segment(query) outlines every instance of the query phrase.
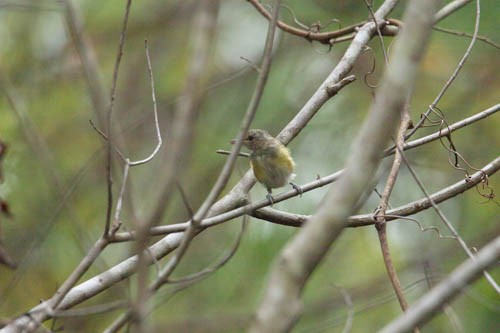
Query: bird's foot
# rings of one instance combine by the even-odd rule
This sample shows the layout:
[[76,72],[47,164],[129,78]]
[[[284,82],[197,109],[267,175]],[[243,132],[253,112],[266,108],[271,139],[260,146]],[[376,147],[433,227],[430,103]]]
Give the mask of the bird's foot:
[[288,183],[296,190],[300,197],[302,196],[303,192],[303,191],[299,186],[292,182]]
[[267,193],[266,197],[269,201],[271,206],[273,206],[274,202],[274,200],[271,193]]

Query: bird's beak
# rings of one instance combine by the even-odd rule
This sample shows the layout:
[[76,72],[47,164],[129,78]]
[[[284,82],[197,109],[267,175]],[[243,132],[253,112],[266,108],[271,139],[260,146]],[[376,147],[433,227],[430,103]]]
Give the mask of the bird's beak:
[[232,141],[231,139],[229,143],[231,144],[235,144],[236,142],[235,138],[234,140],[233,138]]

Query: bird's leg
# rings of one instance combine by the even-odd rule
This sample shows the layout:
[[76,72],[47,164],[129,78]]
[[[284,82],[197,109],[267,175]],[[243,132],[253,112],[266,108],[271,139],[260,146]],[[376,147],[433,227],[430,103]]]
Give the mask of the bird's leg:
[[302,196],[303,192],[303,191],[299,186],[292,182],[288,183],[296,190],[300,197]]
[[273,206],[274,202],[274,200],[272,196],[272,190],[269,188],[267,188],[267,192],[268,192],[266,196],[266,197],[269,201],[271,206]]

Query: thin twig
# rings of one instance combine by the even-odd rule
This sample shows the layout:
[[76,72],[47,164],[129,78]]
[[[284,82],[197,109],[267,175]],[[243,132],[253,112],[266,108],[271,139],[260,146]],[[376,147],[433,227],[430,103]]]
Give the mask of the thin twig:
[[375,15],[373,11],[372,4],[367,1],[369,0],[364,0],[367,8],[368,8],[371,18],[375,24],[377,29],[377,33],[378,39],[381,45],[381,47],[386,65],[388,65],[389,61],[384,42],[381,30],[381,28],[378,23],[376,19]]
[[[357,28],[362,26],[367,22],[360,22],[360,23],[348,26],[341,29],[329,32],[314,32],[309,29],[307,30],[294,27],[284,23],[284,22],[277,20],[277,26],[284,31],[300,37],[302,37],[308,40],[314,40],[326,44],[330,44],[330,40],[336,38],[355,32]],[[266,18],[266,19],[271,20],[272,15],[267,10],[258,0],[248,0],[257,10],[260,14]]]
[[[220,224],[246,214],[275,223],[295,227],[300,227],[311,216],[283,212],[268,208],[261,209],[269,205],[269,200],[263,200],[258,202],[249,204],[203,220],[200,227],[205,228]],[[445,201],[483,182],[486,175],[492,175],[500,169],[500,158],[497,158],[469,177],[432,194],[431,198],[437,203]],[[394,220],[402,216],[409,216],[432,207],[428,198],[423,198],[396,208],[388,210],[385,216],[386,221]],[[163,235],[182,232],[189,226],[189,222],[180,223],[155,227],[150,230],[150,235]],[[305,192],[324,186],[336,180],[341,176],[342,172],[339,171],[331,175],[301,186],[301,189]],[[368,214],[350,216],[348,227],[359,227],[376,224],[373,212]],[[136,236],[135,232],[123,232],[115,234],[112,239],[113,242],[120,242],[133,240]],[[282,201],[292,197],[298,195],[296,190],[291,190],[273,197],[275,202]]]
[[354,306],[352,300],[352,299],[349,293],[346,289],[341,287],[337,287],[341,294],[347,307],[347,316],[342,333],[347,333],[351,332],[352,328],[353,321],[354,315]]
[[[476,0],[476,14],[474,31],[472,39],[467,49],[458,64],[454,71],[427,110],[414,127],[405,137],[408,138],[412,136],[422,125],[426,118],[425,116],[428,116],[437,105],[456,78],[463,67],[469,56],[476,41],[479,29],[480,19],[480,0]],[[455,3],[466,3],[470,1],[455,1]]]
[[[230,155],[231,153],[231,151],[224,150],[218,149],[220,150],[216,150],[217,155],[218,154],[225,155]],[[239,151],[238,156],[243,157],[247,157],[247,159],[250,155],[249,153],[241,152],[240,153]]]
[[[497,104],[485,110],[484,110],[464,119],[450,125],[441,130],[429,135],[405,143],[403,147],[405,151],[425,144],[439,139],[443,137],[448,135],[457,130],[465,127],[480,120],[493,115],[500,110],[500,104]],[[394,152],[395,147],[392,147],[385,150],[385,155],[390,154]]]
[[468,259],[449,274],[447,278],[443,280],[430,291],[423,296],[416,302],[404,313],[379,331],[381,333],[393,333],[406,332],[416,326],[423,324],[431,318],[440,313],[439,309],[446,303],[450,302],[453,298],[462,292],[464,288],[478,278],[482,271],[495,264],[500,257],[500,236],[498,236],[479,251],[474,259]]
[[[274,38],[276,27],[276,22],[278,17],[280,0],[275,0],[273,16],[270,22],[264,51],[262,63],[255,89],[242,123],[240,132],[232,150],[231,154],[227,160],[216,182],[207,197],[191,220],[187,229],[183,234],[181,243],[176,252],[160,272],[158,277],[149,288],[149,293],[143,295],[143,302],[149,297],[149,295],[157,291],[162,285],[168,281],[169,277],[178,265],[186,252],[192,240],[196,235],[200,229],[200,223],[206,215],[227,184],[238,156],[238,153],[242,145],[243,139],[247,132],[258,108],[269,73],[271,63]],[[131,317],[126,315],[119,318],[117,322],[113,323],[113,327],[120,327],[125,324]],[[117,325],[118,321],[122,325]]]
[[79,14],[71,0],[63,0],[65,18],[68,29],[74,44],[81,63],[84,75],[94,110],[94,113],[98,120],[99,127],[105,126],[105,121],[104,117],[106,109],[106,99],[102,80],[99,74],[99,69],[92,43],[90,41],[83,28],[83,24]]
[[[213,53],[211,51],[215,42],[217,18],[220,4],[220,0],[197,1],[200,7],[197,11],[193,18],[192,27],[189,40],[189,56],[186,77],[181,84],[183,86],[179,96],[175,101],[176,105],[174,114],[171,123],[176,125],[170,128],[169,139],[162,158],[162,167],[155,183],[158,190],[149,213],[144,219],[143,228],[147,229],[156,224],[161,220],[169,204],[171,195],[175,187],[175,182],[183,170],[186,158],[190,153],[196,133],[196,123],[202,109],[200,106],[203,101],[209,75],[210,62]],[[141,244],[138,248],[145,248]]]
[[[361,198],[374,177],[382,158],[381,154],[398,122],[400,109],[412,90],[419,62],[423,57],[426,43],[430,36],[433,15],[437,9],[437,0],[420,0],[409,2],[404,16],[405,20],[411,18],[395,45],[394,60],[384,74],[383,82],[376,100],[368,112],[368,116],[354,142],[346,163],[346,171],[337,184],[328,191],[313,217],[283,248],[271,268],[265,292],[249,329],[250,333],[279,332],[289,332],[300,317],[302,307],[301,294],[312,273],[322,260],[333,243],[347,225],[348,216],[356,210]],[[396,4],[385,1],[375,14],[378,23],[385,9]]]
[[157,290],[168,278],[179,261],[183,254],[180,250],[184,244],[186,249],[200,226],[200,222],[204,219],[209,210],[224,188],[229,178],[237,158],[237,154],[242,146],[243,139],[249,129],[260,102],[270,69],[275,30],[276,30],[276,22],[278,17],[280,0],[275,0],[273,16],[270,22],[264,50],[262,63],[259,75],[254,92],[241,126],[241,130],[235,143],[232,152],[225,164],[217,180],[209,194],[192,219],[183,242],[175,256],[167,264],[160,274],[160,278],[152,285],[152,290]]
[[[474,35],[463,31],[459,31],[447,28],[439,27],[434,25],[433,29],[437,31],[443,32],[449,34],[463,37],[472,38],[474,37]],[[500,44],[494,41],[488,37],[487,36],[477,35],[476,37],[477,39],[498,49],[500,49]]]
[[114,223],[121,223],[120,215],[121,213],[123,199],[125,192],[130,166],[130,162],[128,158],[126,158],[125,161],[123,175],[122,179],[122,183],[117,201],[115,210]]
[[90,267],[101,253],[104,248],[110,243],[106,238],[101,237],[93,246],[75,269],[61,285],[51,299],[42,303],[40,308],[31,311],[24,315],[28,320],[24,327],[23,332],[32,332],[36,330],[47,315],[52,316],[55,311],[61,302],[70,290]]
[[[153,104],[154,121],[158,140],[157,144],[150,155],[142,160],[132,161],[128,158],[125,158],[125,165],[122,180],[122,184],[115,211],[115,219],[116,227],[114,228],[115,232],[121,224],[120,216],[123,199],[128,178],[129,168],[132,167],[141,165],[149,162],[157,155],[162,144],[162,138],[159,125],[155,92],[154,78],[153,74],[148,45],[146,39],[145,44],[145,51],[148,71],[151,87],[151,93]],[[137,301],[132,304],[132,309],[141,309],[143,290],[139,287],[138,290],[138,296]],[[146,286],[145,270],[139,270],[139,285],[142,280]],[[143,332],[144,328],[142,326],[141,315],[138,315],[137,320],[138,325],[137,329]],[[139,251],[139,263],[143,262],[145,253],[141,247]],[[137,229],[140,229],[140,225],[136,225]],[[139,314],[143,311],[138,310]],[[137,242],[142,244],[144,243],[139,241]]]
[[151,91],[153,106],[154,120],[157,137],[157,145],[149,156],[141,160],[134,161],[130,162],[130,166],[135,166],[139,165],[144,164],[152,160],[156,155],[160,149],[162,144],[162,139],[158,117],[156,97],[155,94],[155,87],[153,74],[148,45],[147,40],[145,40],[145,49],[149,76],[151,85]]
[[109,235],[113,202],[111,165],[112,163],[112,127],[111,125],[113,108],[116,96],[116,91],[119,69],[121,62],[125,40],[127,27],[131,4],[132,0],[127,0],[127,2],[121,31],[119,44],[113,72],[112,86],[110,96],[110,104],[107,113],[106,128],[107,138],[106,169],[107,191],[107,207],[104,231],[104,236],[108,237]]
[[[96,125],[90,118],[89,122],[92,127],[104,140],[108,140],[108,138],[106,134],[100,129],[96,126]],[[114,150],[122,160],[123,161],[125,162],[126,159],[125,156],[118,147],[114,144],[112,146]]]
[[[460,321],[460,320],[451,306],[447,303],[443,305],[443,310],[447,317],[453,329],[453,332],[458,333],[464,333],[463,326]],[[424,271],[428,289],[431,290],[434,286],[434,282],[431,276],[433,275],[430,269],[431,269],[430,264],[427,259],[424,263]]]
[[234,255],[238,249],[247,226],[248,220],[248,215],[243,215],[243,219],[240,230],[234,244],[227,253],[218,263],[211,267],[207,268],[195,273],[181,278],[173,279],[168,279],[167,282],[170,283],[183,283],[202,279],[211,274],[225,265]]
[[[402,290],[400,281],[393,263],[390,252],[387,237],[386,222],[384,216],[387,210],[390,196],[394,187],[400,168],[402,159],[398,149],[395,155],[394,161],[385,185],[376,215],[377,222],[375,225],[379,239],[383,258],[389,278],[393,287],[402,310],[405,311],[408,306],[406,299]],[[408,112],[408,106],[406,106],[404,111],[402,111],[402,118],[398,132],[396,145],[400,148],[403,146],[405,138],[405,133],[410,123],[411,119]],[[415,333],[419,332],[418,327],[414,331]],[[379,218],[379,213],[381,217]]]
[[176,185],[181,196],[181,198],[185,207],[188,212],[190,220],[193,219],[194,215],[194,211],[189,202],[186,194],[179,182],[176,182]]
[[[418,186],[428,199],[430,203],[440,218],[444,223],[451,233],[457,240],[460,245],[467,255],[472,259],[474,259],[474,255],[467,244],[465,242],[460,236],[456,230],[453,225],[448,219],[430,196],[423,184],[415,172],[406,158],[403,152],[400,150],[404,162]],[[483,273],[486,279],[495,290],[496,292],[500,294],[500,288],[496,282],[486,270]]]
[[108,303],[95,305],[83,308],[68,310],[55,311],[53,315],[54,319],[55,318],[80,317],[104,313],[127,307],[129,304],[129,302],[125,300],[117,300]]

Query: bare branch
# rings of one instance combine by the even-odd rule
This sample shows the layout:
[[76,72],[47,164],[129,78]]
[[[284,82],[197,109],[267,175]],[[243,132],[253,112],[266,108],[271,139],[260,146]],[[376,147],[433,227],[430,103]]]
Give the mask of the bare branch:
[[[389,199],[395,184],[400,168],[402,161],[400,150],[397,150],[395,156],[387,181],[382,194],[376,215],[377,222],[375,225],[379,239],[383,258],[389,278],[392,284],[402,310],[405,311],[408,306],[406,299],[402,290],[400,281],[393,263],[390,252],[387,236],[385,216],[389,203]],[[408,106],[407,104],[402,114],[402,118],[398,132],[396,146],[401,149],[404,143],[405,133],[410,123],[411,119],[408,112]],[[415,333],[419,332],[418,328],[415,329]]]
[[347,333],[351,332],[354,315],[354,308],[353,304],[352,299],[349,293],[345,288],[337,287],[342,295],[345,303],[348,309],[348,313],[344,327],[342,333]]
[[[493,174],[500,170],[500,158],[497,158],[485,166],[480,170],[466,178],[430,195],[421,199],[409,203],[399,207],[388,210],[384,216],[386,221],[393,221],[408,216],[412,215],[432,207],[431,200],[437,203],[443,202],[476,186],[486,180],[485,177]],[[300,227],[312,216],[306,215],[294,214],[280,211],[270,208],[261,208],[251,213],[252,216],[274,223],[295,227]],[[376,224],[375,213],[369,213],[371,214],[354,215],[348,218],[348,227],[361,227]],[[213,220],[209,219],[205,220],[202,224],[203,225],[216,219],[214,216]],[[178,228],[182,227],[179,223]]]
[[[435,26],[432,28],[437,31],[443,32],[449,34],[463,37],[472,38],[474,37],[474,35],[469,33],[446,28]],[[498,49],[500,49],[500,44],[485,36],[479,35],[475,37],[479,40],[483,41],[483,42],[492,46]]]
[[234,255],[238,249],[245,231],[248,220],[248,216],[244,214],[240,231],[234,244],[230,249],[226,255],[217,263],[213,266],[202,270],[198,272],[181,278],[173,279],[168,279],[168,283],[184,283],[193,281],[197,281],[202,279],[216,271],[225,265]]
[[[473,37],[467,49],[456,67],[454,71],[440,91],[423,116],[406,137],[407,138],[411,137],[422,125],[426,118],[430,113],[437,105],[456,78],[463,67],[469,56],[476,41],[479,29],[480,17],[480,0],[476,0],[476,13],[475,26],[474,30]],[[456,1],[450,3],[449,7],[454,9],[450,9],[449,13],[461,7],[453,7],[452,3],[453,4],[457,4],[457,6],[461,6],[465,5],[468,1]]]
[[327,92],[331,98],[332,97],[335,96],[342,88],[356,80],[356,77],[353,75],[349,75],[338,82],[334,83],[331,84],[326,87]]
[[159,188],[158,194],[154,196],[153,208],[144,221],[144,228],[146,229],[158,223],[161,219],[169,202],[172,193],[175,188],[175,182],[182,170],[186,158],[190,153],[195,135],[196,124],[200,113],[200,106],[204,99],[207,85],[210,61],[216,33],[216,27],[220,1],[216,0],[209,3],[198,1],[198,6],[202,6],[193,18],[192,27],[189,40],[189,52],[188,67],[182,90],[176,102],[175,112],[172,121],[173,127],[165,136],[166,140],[159,179],[155,182]]
[[127,27],[131,4],[131,0],[127,0],[127,2],[121,31],[119,44],[114,68],[109,108],[108,107],[106,122],[107,145],[106,162],[107,195],[107,209],[103,236],[108,237],[110,229],[113,202],[111,164],[112,164],[112,132],[111,128],[112,114],[116,95],[116,91],[118,76],[125,40]]
[[435,15],[435,21],[437,22],[442,20],[450,15],[457,10],[468,4],[472,0],[454,0],[449,3],[439,10]]
[[[411,149],[436,140],[445,136],[446,136],[455,131],[494,114],[500,110],[500,104],[497,104],[489,108],[471,116],[448,126],[434,133],[418,139],[405,143],[403,147],[405,151],[406,150]],[[386,150],[385,152],[387,155],[390,151],[394,152],[394,147]]]
[[[182,236],[182,240],[177,251],[160,272],[158,277],[149,288],[149,293],[141,296],[143,302],[153,293],[157,291],[160,287],[168,281],[169,277],[180,262],[187,250],[192,240],[196,235],[200,228],[200,223],[205,217],[216,200],[225,187],[229,179],[237,159],[240,148],[258,108],[270,70],[274,38],[279,9],[280,0],[275,0],[273,16],[268,29],[262,63],[254,92],[242,122],[241,129],[235,144],[216,182],[207,197],[191,220],[188,228]],[[128,321],[130,316],[126,315],[119,318],[118,322],[112,325],[115,329],[120,327]],[[205,2],[210,7],[209,0]]]
[[[422,191],[429,200],[433,208],[449,230],[456,239],[465,252],[470,258],[474,258],[474,255],[463,239],[460,236],[454,227],[452,223],[448,220],[444,214],[434,201],[430,198],[428,193],[423,184],[401,151],[402,158],[417,184]],[[492,286],[496,292],[500,294],[500,287],[487,271],[482,272],[484,273],[486,279]]]
[[[295,227],[299,227],[311,216],[289,213],[280,211],[270,208],[263,208],[269,205],[269,200],[263,200],[258,202],[249,204],[205,219],[201,222],[201,227],[205,228],[220,224],[246,214],[274,223]],[[477,172],[462,180],[433,194],[430,196],[434,202],[439,203],[449,199],[485,181],[485,176],[492,175],[500,169],[500,157],[489,163]],[[427,197],[396,208],[388,210],[385,215],[386,221],[396,220],[401,216],[408,216],[429,208],[433,207]],[[150,228],[150,235],[163,235],[182,232],[189,226],[189,222],[172,224]],[[342,175],[343,169],[333,174],[306,184],[300,187],[305,192],[327,185],[337,180]],[[375,224],[375,214],[365,214],[363,215],[355,215],[350,217],[348,227],[358,227]],[[116,233],[112,238],[112,242],[121,242],[136,239],[135,231]],[[291,190],[274,196],[274,201],[279,202],[298,195],[296,190]]]
[[95,115],[98,120],[99,127],[105,127],[105,111],[107,102],[104,92],[104,87],[99,73],[99,69],[92,43],[90,41],[83,28],[83,25],[74,4],[73,4],[72,0],[63,0],[65,18],[68,29],[74,44],[82,65],[82,68],[93,105]]
[[[215,151],[217,152],[216,153],[224,155],[229,155],[232,153],[229,151],[219,149]],[[250,155],[249,153],[241,152],[240,153],[239,151],[238,156],[243,157],[247,157],[247,159]]]
[[[191,39],[192,46],[187,77],[174,118],[175,125],[170,134],[162,172],[166,176],[159,181],[160,193],[150,216],[136,224],[136,230],[137,234],[135,250],[139,257],[137,268],[138,273],[136,299],[133,303],[131,311],[127,312],[127,320],[130,313],[137,325],[136,330],[141,331],[147,330],[143,319],[147,312],[146,304],[150,296],[148,266],[153,256],[147,249],[149,237],[148,231],[160,218],[164,211],[174,184],[182,165],[183,159],[191,144],[194,130],[194,123],[198,114],[199,104],[201,100],[201,90],[204,80],[203,75],[210,59],[210,43],[214,36],[219,6],[219,2],[202,1],[196,11]],[[148,68],[151,80],[152,94],[155,113],[155,121],[159,143],[152,156],[159,150],[161,139],[156,109],[156,99],[154,95],[154,83],[148,49],[146,46],[146,57],[148,61]],[[125,317],[121,316],[118,321]]]
[[445,304],[451,301],[455,296],[459,295],[468,284],[480,277],[482,271],[495,264],[500,257],[500,236],[499,236],[485,246],[475,255],[474,259],[469,259],[456,268],[452,273],[416,302],[403,314],[382,329],[379,333],[400,333],[410,330],[418,325],[422,325],[437,314],[439,309]]
[[[306,38],[308,40],[314,40],[322,43],[329,44],[331,39],[337,38],[355,32],[357,28],[362,26],[367,22],[361,22],[357,24],[351,25],[335,31],[327,32],[315,32],[310,29],[306,30],[290,26],[281,21],[277,21],[277,26],[284,31],[300,37]],[[266,19],[271,20],[271,15],[261,3],[257,0],[247,0],[252,4]]]
[[[281,141],[288,143],[298,134],[321,107],[337,90],[331,88],[341,85],[348,77],[344,78],[351,69],[354,62],[360,54],[360,50],[376,33],[377,29],[381,29],[381,34],[386,35],[388,28],[394,28],[402,26],[390,22],[378,13],[374,13],[373,20],[362,26],[354,25],[353,32],[342,36],[345,40],[355,39],[344,56],[328,77],[293,120],[283,130],[280,136]],[[199,222],[196,232],[242,215],[250,214],[267,218],[273,214],[287,223],[298,226],[309,217],[295,214],[283,213],[268,208],[258,209],[266,206],[266,202],[259,202],[234,209],[247,203],[247,191],[254,184],[253,175],[247,174],[237,186],[225,197],[217,202],[212,201],[202,218],[193,220]],[[40,322],[52,316],[56,316],[66,306],[70,307],[82,301],[91,297],[133,274],[137,269],[137,256],[134,256],[76,287],[72,287],[68,293],[61,302],[58,309],[52,309],[46,301],[40,307],[40,311],[44,312],[36,322]],[[150,219],[151,224],[143,230],[138,229],[131,232],[115,234],[107,241],[116,241],[136,239],[138,232],[145,232],[145,238],[154,235],[173,233],[143,252],[145,265],[151,264],[156,258],[160,258],[171,252],[182,244],[183,240],[191,238],[186,231],[192,224],[188,222],[159,227],[153,227],[161,219]],[[374,214],[367,214],[351,217],[349,226],[357,226],[373,224]],[[303,185],[311,190],[330,183],[338,178],[341,171],[317,181]],[[477,173],[471,176],[472,181],[468,184],[469,179],[460,183],[460,190],[454,188],[450,190],[464,191],[481,182],[481,177],[485,175]],[[119,219],[122,204],[121,199],[125,190],[127,176],[125,176],[116,204],[115,219]],[[420,141],[413,146],[404,145],[409,149],[442,137],[446,131],[450,132],[455,129],[442,128],[435,137],[427,136],[427,141]],[[156,113],[156,105],[153,82],[151,82],[155,112],[155,123],[159,137],[159,126]],[[289,191],[280,195],[281,201],[296,195],[296,191]],[[495,110],[483,115],[479,118],[470,117],[474,122],[497,112],[499,108],[498,104]],[[389,210],[383,215],[387,220],[399,218]],[[423,201],[413,202],[415,211],[426,209],[417,205]],[[12,324],[25,322],[26,317],[21,317]],[[447,192],[440,198],[449,198],[451,192]],[[148,63],[152,79],[151,65],[148,58]],[[461,122],[463,126],[468,125],[465,119]],[[109,139],[112,149],[117,149]],[[387,151],[387,155],[395,152],[393,151]],[[198,89],[192,89],[198,93]],[[452,1],[456,3],[461,1]]]
[[[186,250],[201,223],[220,194],[225,187],[230,176],[235,163],[244,138],[252,122],[259,105],[269,73],[271,64],[273,44],[276,26],[276,22],[278,17],[280,0],[275,0],[272,20],[270,22],[264,50],[262,63],[259,75],[253,95],[243,119],[240,132],[229,157],[224,166],[216,182],[205,200],[192,219],[191,223],[177,253],[161,272],[157,282],[154,283],[151,289],[156,290],[166,281],[179,261],[183,254],[183,244]],[[191,227],[194,230],[190,231]]]
[[159,122],[158,118],[157,105],[156,101],[154,80],[152,68],[147,40],[145,42],[146,57],[147,61],[149,78],[150,78],[153,107],[154,120],[157,137],[157,144],[155,148],[151,154],[147,157],[141,160],[129,162],[130,166],[135,166],[139,165],[144,164],[152,160],[156,155],[161,147],[162,143],[162,138],[160,130]]
[[[421,1],[410,1],[404,20],[407,24],[395,44],[393,61],[387,69],[380,90],[364,124],[353,146],[347,161],[345,173],[327,194],[317,212],[312,218],[283,249],[271,270],[271,275],[262,301],[257,311],[255,319],[250,328],[250,332],[284,332],[290,330],[299,317],[301,309],[300,294],[310,275],[347,224],[347,218],[355,210],[359,200],[365,190],[365,186],[370,182],[381,160],[381,153],[396,126],[402,106],[411,92],[417,69],[432,27],[434,13],[437,9],[437,1]],[[385,16],[383,10],[395,4],[387,0],[375,15],[378,21]],[[399,75],[403,71],[406,75]]]
[[[127,259],[111,268],[72,288],[67,294],[59,306],[59,310],[70,308],[98,294],[133,274],[136,270],[138,257],[136,255]],[[500,157],[487,165],[481,170],[473,174],[469,177],[431,195],[435,203],[439,203],[456,195],[459,194],[481,182],[485,175],[491,175],[500,169]],[[181,237],[180,232],[184,230],[189,226],[186,222],[185,224],[173,225],[176,229],[177,233],[170,235],[159,241],[149,248],[149,253],[155,258],[161,258],[176,248]],[[399,216],[410,215],[432,207],[427,197],[403,206],[387,211],[386,220],[389,221],[399,218]],[[347,227],[359,227],[367,225],[373,225],[375,221],[373,213],[372,214],[358,215],[350,217]],[[10,327],[23,327],[29,323],[30,319],[25,316],[16,319]],[[216,221],[218,216],[206,219],[202,222],[202,226],[207,222],[206,224],[216,225],[222,222]],[[269,208],[259,211],[264,214],[271,211],[281,213],[273,218],[280,219],[282,213]],[[30,310],[30,313],[36,313],[44,309],[39,305]],[[298,215],[299,220],[307,220],[309,216]],[[45,320],[51,316],[45,313],[42,320]],[[8,332],[17,332],[6,330],[1,333]]]

